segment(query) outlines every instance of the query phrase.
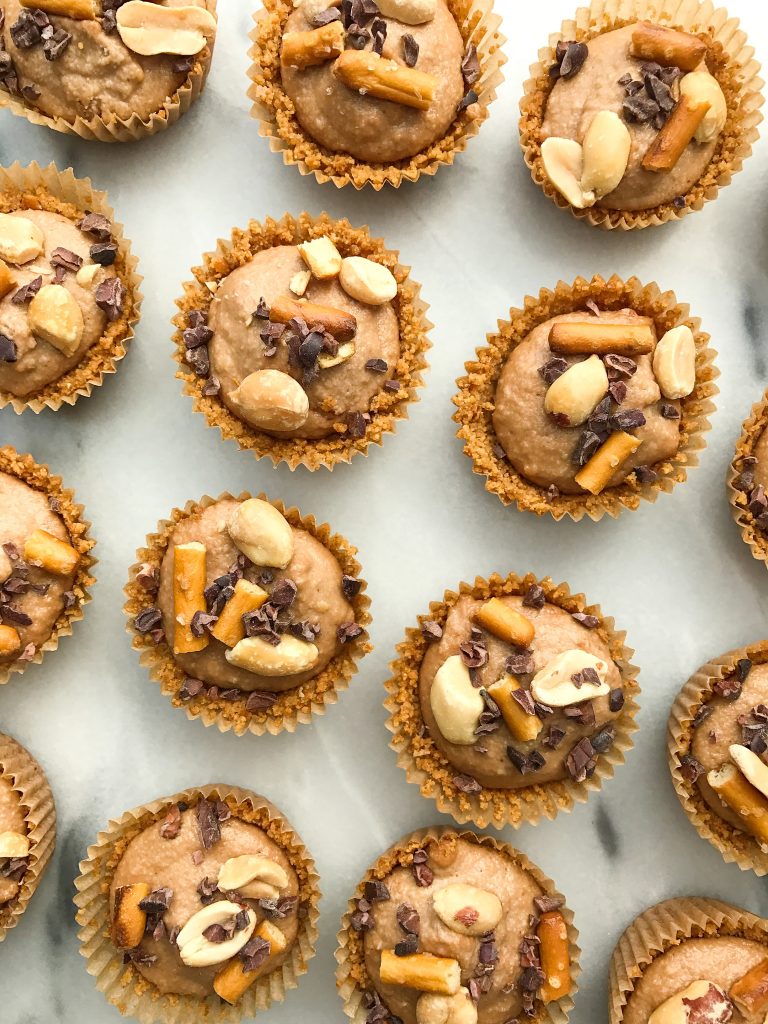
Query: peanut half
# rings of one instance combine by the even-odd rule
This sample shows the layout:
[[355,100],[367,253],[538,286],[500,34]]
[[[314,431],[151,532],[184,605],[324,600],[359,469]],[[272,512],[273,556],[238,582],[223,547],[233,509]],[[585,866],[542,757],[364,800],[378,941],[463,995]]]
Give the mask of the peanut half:
[[333,241],[327,235],[298,244],[298,248],[301,255],[312,274],[321,281],[337,277],[341,269],[342,263],[342,257]]
[[648,1019],[648,1024],[686,1024],[690,1020],[689,1001],[709,997],[707,1013],[712,1015],[705,1018],[714,1022],[730,1020],[732,1009],[730,1002],[722,988],[707,980],[696,980],[682,990],[666,1000],[653,1011]]
[[0,258],[13,265],[23,265],[39,257],[44,252],[44,236],[42,230],[32,221],[27,218],[4,213],[0,213]]
[[313,30],[287,32],[283,35],[280,59],[283,66],[303,69],[307,67],[320,65],[336,57],[343,52],[345,43],[345,31],[341,21],[337,20]]
[[408,25],[414,25],[426,23],[434,18],[437,4],[435,0],[379,0],[378,5],[379,11],[382,17],[394,19]]
[[320,369],[325,370],[332,368],[347,361],[355,354],[356,348],[355,342],[351,341],[339,345],[336,354],[326,353],[321,353],[318,357],[317,364]]
[[698,143],[709,143],[715,141],[724,127],[727,119],[727,102],[717,79],[707,71],[695,71],[684,76],[680,81],[680,94],[696,104],[708,103],[709,107],[695,133],[694,137]]
[[216,18],[204,8],[192,5],[167,7],[147,0],[127,0],[116,11],[117,30],[124,44],[132,51],[143,56],[166,54],[193,56],[199,53],[216,34]]
[[396,278],[387,267],[363,257],[354,256],[345,258],[342,262],[339,282],[348,295],[363,303],[376,306],[385,304],[396,297],[398,289]]
[[392,950],[383,949],[381,954],[380,969],[380,979],[383,984],[390,984],[412,988],[420,991],[452,996],[458,992],[461,986],[461,969],[458,961],[452,958],[439,957],[426,953],[417,953],[400,957]]
[[255,674],[271,677],[287,676],[310,670],[319,659],[319,652],[316,645],[284,633],[277,647],[258,637],[243,638],[232,650],[225,651],[225,657],[229,663]]
[[230,858],[222,864],[218,876],[218,888],[222,891],[236,891],[245,898],[275,898],[273,897],[264,897],[259,889],[259,895],[254,897],[249,889],[252,883],[271,888],[277,896],[288,884],[288,877],[284,869],[274,861],[262,856],[249,854]]
[[30,849],[30,840],[26,835],[18,832],[9,830],[9,831],[0,832],[0,858],[24,858],[28,856]]
[[478,1018],[478,1012],[467,988],[462,987],[454,996],[446,996],[426,993],[419,997],[416,1006],[416,1024],[477,1024]]
[[285,569],[292,559],[294,548],[293,532],[291,526],[282,514],[268,502],[257,498],[250,498],[239,504],[231,518],[227,527],[230,537],[237,548],[252,562],[258,566]]
[[447,927],[456,933],[467,936],[481,936],[495,929],[502,916],[502,904],[495,894],[475,886],[462,883],[457,883],[444,886],[433,896],[433,907],[436,914]]
[[342,53],[333,65],[333,72],[345,85],[363,95],[393,102],[424,111],[428,110],[434,100],[438,80],[431,75],[408,67],[392,59],[383,58],[373,51],[359,51],[350,49]]
[[459,654],[446,659],[436,673],[430,691],[430,705],[439,730],[446,740],[457,745],[471,746],[477,742],[475,731],[485,706],[480,690],[472,685],[469,671]]
[[565,418],[569,426],[576,426],[585,422],[608,391],[609,382],[605,367],[601,359],[595,354],[587,359],[574,364],[552,383],[545,396],[545,409],[548,413]]
[[[209,905],[192,915],[178,934],[177,945],[182,962],[188,967],[209,967],[225,962],[238,953],[241,948],[248,942],[256,927],[256,916],[253,910],[230,901],[224,900]],[[226,925],[242,911],[247,914],[247,925],[222,942],[212,942],[203,934],[212,924]]]
[[691,394],[694,389],[696,381],[696,348],[693,333],[687,325],[681,325],[666,332],[657,344],[653,358],[653,371],[663,395],[671,400],[684,398]]
[[[566,707],[609,694],[610,687],[606,681],[607,666],[606,661],[598,658],[580,649],[571,649],[558,654],[541,670],[532,678],[531,689],[536,700],[548,707]],[[593,670],[599,680],[597,684],[588,680],[574,681],[573,676],[578,676],[586,669]]]
[[278,370],[267,369],[257,371],[247,376],[230,395],[231,402],[235,405],[238,415],[252,426],[263,430],[288,431],[300,428],[307,420],[309,413],[309,397],[298,382],[288,374]]
[[575,140],[551,136],[543,141],[541,147],[541,154],[545,172],[551,183],[572,206],[578,209],[582,209],[592,206],[596,201],[595,193],[585,193],[580,185],[584,169],[584,156],[582,146]]
[[82,340],[84,331],[84,320],[82,310],[73,295],[63,285],[55,284],[43,285],[31,301],[28,308],[28,321],[31,332],[50,344],[66,356],[71,356],[76,352]]
[[621,118],[613,111],[604,110],[597,113],[591,121],[583,140],[583,170],[580,186],[585,195],[594,195],[598,200],[612,192],[620,183],[625,173],[628,164],[631,146],[631,138],[628,128]]

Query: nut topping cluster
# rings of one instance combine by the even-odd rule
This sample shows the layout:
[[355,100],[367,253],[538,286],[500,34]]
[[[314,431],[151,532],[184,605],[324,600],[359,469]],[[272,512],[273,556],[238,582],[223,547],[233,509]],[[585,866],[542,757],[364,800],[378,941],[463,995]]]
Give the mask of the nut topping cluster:
[[[667,172],[674,168],[689,144],[705,145],[714,142],[723,130],[727,117],[727,104],[720,85],[707,69],[708,46],[696,36],[641,21],[635,26],[627,56],[642,61],[639,81],[629,72],[616,82],[616,90],[624,90],[622,117],[610,110],[598,111],[587,126],[581,141],[553,136],[542,141],[541,154],[545,172],[551,183],[574,208],[583,209],[592,206],[612,193],[622,181],[629,165],[632,141],[631,126],[638,124],[653,125],[658,132],[640,162],[644,170],[656,173]],[[576,76],[589,58],[588,43],[559,42],[551,72],[552,79],[570,79]]]

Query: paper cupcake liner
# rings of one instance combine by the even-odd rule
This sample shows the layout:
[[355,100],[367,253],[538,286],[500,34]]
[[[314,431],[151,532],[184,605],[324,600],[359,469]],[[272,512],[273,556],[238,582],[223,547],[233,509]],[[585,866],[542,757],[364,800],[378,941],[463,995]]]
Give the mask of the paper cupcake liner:
[[[181,312],[175,316],[174,357],[179,366],[176,376],[184,382],[184,393],[192,397],[194,411],[203,414],[209,426],[217,428],[224,440],[234,440],[240,449],[251,451],[257,458],[269,457],[275,466],[285,462],[292,471],[300,464],[312,471],[322,466],[330,470],[359,453],[366,453],[370,444],[381,444],[384,436],[395,431],[398,421],[408,417],[408,405],[419,400],[418,391],[423,385],[423,373],[428,367],[425,354],[431,346],[427,336],[433,325],[426,317],[428,306],[420,297],[421,286],[410,278],[410,268],[399,264],[399,253],[385,248],[383,240],[372,238],[367,228],[353,228],[347,220],[333,220],[326,213],[315,219],[306,212],[295,218],[286,214],[279,222],[270,218],[262,225],[252,220],[245,230],[235,228],[229,241],[219,240],[216,251],[203,255],[203,265],[192,270],[196,280],[184,283],[184,296],[176,302]],[[325,235],[330,236],[341,252],[369,257],[387,266],[396,277],[398,284],[397,308],[401,351],[395,378],[402,384],[398,392],[380,391],[370,405],[371,420],[363,437],[355,439],[342,435],[315,440],[279,439],[257,430],[235,416],[218,397],[203,395],[205,380],[197,377],[186,362],[183,335],[188,310],[209,310],[218,282],[249,261],[255,253],[279,245],[291,245]]]
[[68,531],[70,543],[81,555],[72,589],[77,599],[71,608],[62,610],[53,628],[51,635],[35,652],[33,657],[0,665],[0,685],[7,683],[13,673],[22,673],[29,664],[40,664],[46,653],[57,649],[61,637],[71,635],[74,623],[82,619],[84,606],[91,601],[90,588],[95,582],[95,577],[91,574],[97,560],[90,554],[95,542],[89,535],[91,524],[83,517],[84,507],[76,502],[74,492],[64,488],[61,478],[52,474],[47,466],[36,463],[30,455],[17,453],[11,446],[0,447],[0,473],[6,473],[21,480],[34,489],[48,495],[49,499],[55,499],[59,507],[59,513]]
[[[749,46],[736,18],[730,18],[724,8],[716,8],[712,0],[592,0],[591,6],[579,8],[574,18],[564,21],[559,32],[550,36],[549,45],[539,50],[539,60],[531,66],[520,104],[520,143],[534,182],[558,207],[569,210],[574,217],[601,228],[628,230],[666,223],[703,208],[705,202],[715,199],[720,189],[728,185],[750,154],[759,134],[757,128],[763,118],[759,110],[764,101],[762,90],[764,83],[758,76],[760,65],[754,58],[754,48]],[[647,210],[621,211],[593,207],[581,210],[575,208],[553,187],[544,170],[541,154],[541,131],[546,103],[554,83],[548,72],[555,60],[555,47],[560,40],[587,41],[595,36],[640,20],[646,20],[701,36],[710,46],[709,70],[718,80],[727,99],[728,116],[712,160],[703,175],[685,195]]]
[[[570,811],[575,803],[585,802],[590,792],[600,791],[604,780],[610,779],[633,745],[631,735],[637,728],[634,721],[639,705],[638,669],[631,662],[634,651],[625,645],[625,631],[615,631],[613,619],[603,615],[599,605],[588,605],[584,594],[572,594],[567,583],[555,584],[550,577],[539,580],[531,572],[522,577],[510,572],[505,578],[495,573],[487,580],[477,576],[474,584],[460,583],[458,591],[446,591],[441,602],[430,603],[429,613],[418,616],[418,626],[407,628],[405,639],[397,647],[399,656],[391,665],[392,677],[384,684],[388,694],[384,706],[391,713],[386,726],[393,735],[390,746],[397,754],[397,763],[405,771],[408,782],[418,785],[422,796],[434,801],[439,811],[449,815],[460,824],[471,822],[482,828],[519,827],[526,822],[535,826],[543,817],[553,819],[560,811]],[[595,773],[581,784],[570,779],[512,789],[483,787],[480,793],[471,795],[459,791],[452,780],[461,772],[446,759],[424,727],[418,691],[419,671],[429,643],[421,632],[422,623],[430,620],[442,625],[460,597],[466,595],[478,599],[523,593],[534,584],[542,586],[548,601],[570,612],[584,612],[599,618],[598,635],[607,643],[621,675],[626,703],[613,724],[616,730],[614,745],[607,753],[599,755]]]
[[768,390],[764,397],[754,405],[748,418],[743,425],[741,436],[737,444],[735,454],[729,468],[727,483],[728,496],[733,517],[738,526],[744,541],[749,547],[754,558],[768,564],[768,536],[756,527],[755,518],[748,508],[748,496],[739,486],[739,479],[745,467],[745,459],[753,456],[755,447],[763,432],[768,426]]
[[[154,598],[136,580],[136,574],[143,563],[159,569],[176,525],[196,513],[233,496],[227,491],[215,498],[205,495],[199,502],[189,501],[183,509],[174,508],[169,519],[160,521],[156,532],[147,537],[146,546],[137,552],[137,562],[130,568],[124,610],[128,619],[127,632],[132,636],[134,649],[141,651],[140,661],[174,707],[183,708],[190,720],[200,719],[206,727],[214,725],[223,733],[232,730],[236,735],[293,732],[299,724],[308,724],[314,715],[324,715],[328,706],[335,704],[358,670],[358,661],[373,649],[366,628],[371,623],[370,600],[366,592],[367,584],[360,576],[361,567],[356,559],[357,551],[343,536],[333,533],[329,524],[318,524],[314,516],[304,515],[295,507],[287,508],[280,500],[272,500],[262,493],[255,496],[268,501],[295,527],[301,528],[318,540],[333,554],[345,573],[362,580],[361,590],[351,601],[355,614],[355,621],[365,629],[361,635],[347,644],[316,677],[293,689],[278,693],[276,702],[268,709],[251,713],[245,709],[250,692],[243,691],[243,696],[233,701],[209,698],[205,692],[189,701],[182,700],[178,693],[188,676],[176,662],[165,640],[155,646],[150,636],[138,634],[134,626],[135,617],[143,609],[152,605]],[[241,501],[252,497],[245,491],[236,498]]]
[[26,208],[41,209],[60,214],[70,220],[79,221],[87,211],[103,214],[112,224],[114,238],[118,245],[118,256],[115,269],[125,287],[126,300],[123,312],[118,320],[108,324],[101,339],[85,353],[80,363],[37,392],[21,398],[0,390],[0,409],[10,405],[17,414],[28,409],[38,414],[45,407],[56,412],[63,404],[74,405],[79,398],[90,396],[94,388],[102,385],[106,376],[116,373],[119,362],[124,358],[140,317],[140,309],[143,298],[140,289],[142,278],[137,271],[138,261],[131,251],[131,243],[124,235],[123,226],[114,220],[114,212],[108,201],[107,194],[93,189],[90,179],[77,179],[70,168],[60,173],[53,163],[43,169],[35,162],[24,168],[18,162],[8,168],[0,168],[0,210]]
[[7,904],[0,906],[0,943],[6,938],[8,932],[17,925],[42,878],[54,850],[56,837],[56,813],[52,794],[43,769],[24,747],[8,736],[0,733],[0,774],[9,780],[17,793],[26,812],[26,822],[31,845],[27,870],[17,896]]
[[[362,897],[365,881],[384,879],[395,867],[410,863],[410,855],[416,850],[444,837],[455,837],[490,848],[506,856],[535,879],[546,895],[565,899],[556,888],[555,883],[521,852],[491,836],[479,836],[469,831],[458,831],[448,827],[430,827],[417,830],[405,836],[382,854],[367,872],[348,902],[337,937],[338,945],[335,956],[337,962],[336,983],[346,1016],[356,1024],[365,1024],[367,1012],[363,1004],[364,993],[373,990],[366,971],[361,936],[351,926],[351,919],[356,910],[356,901]],[[580,951],[573,912],[564,904],[561,910],[567,924],[570,952],[572,991],[567,997],[547,1006],[540,1006],[536,1021],[565,1024],[573,1007],[580,973]]]
[[[63,118],[53,117],[25,104],[22,98],[0,89],[0,109],[4,108],[36,125],[44,126],[64,134],[76,135],[88,141],[113,142],[133,142],[156,134],[176,123],[189,109],[202,92],[209,73],[215,40],[196,56],[196,61],[186,80],[173,96],[166,99],[161,108],[143,119],[136,113],[126,120],[112,116],[106,119],[95,117],[86,120],[80,117],[71,122]],[[213,15],[217,15],[217,0],[205,0],[205,6]]]
[[502,47],[506,40],[499,30],[503,19],[494,12],[492,0],[447,0],[447,5],[457,23],[465,44],[475,43],[481,67],[481,77],[472,86],[478,97],[475,117],[464,111],[459,114],[446,134],[416,155],[393,163],[368,163],[343,153],[332,152],[317,144],[298,122],[293,104],[282,87],[279,54],[284,25],[294,6],[289,0],[264,0],[263,8],[254,14],[255,25],[249,36],[253,44],[249,52],[252,63],[248,72],[252,84],[247,93],[253,104],[250,115],[259,122],[259,134],[269,139],[270,150],[282,155],[285,166],[296,166],[302,175],[313,175],[319,183],[332,182],[338,189],[350,183],[358,191],[368,185],[378,191],[388,184],[398,188],[403,181],[416,181],[422,174],[433,176],[441,165],[450,165],[485,121],[503,78],[501,70],[506,60]]
[[[662,292],[656,283],[644,285],[634,276],[625,281],[614,275],[607,281],[597,274],[589,281],[579,276],[570,286],[560,280],[553,290],[542,289],[537,297],[526,296],[522,309],[511,308],[509,321],[498,321],[499,332],[487,336],[488,345],[476,349],[476,359],[465,364],[467,375],[457,379],[458,393],[453,400],[457,408],[453,418],[461,426],[456,435],[464,442],[464,452],[472,461],[473,471],[486,478],[485,489],[498,496],[502,503],[559,520],[566,516],[579,522],[585,515],[597,522],[606,514],[614,518],[625,509],[638,509],[642,498],[653,503],[661,492],[670,492],[676,483],[685,481],[689,469],[699,464],[699,453],[707,446],[703,434],[710,429],[709,416],[716,408],[712,399],[719,392],[713,381],[720,375],[714,363],[717,353],[709,346],[710,336],[702,331],[700,318],[690,316],[690,306],[678,303],[673,291]],[[659,477],[654,483],[640,484],[633,474],[621,485],[605,489],[601,494],[549,495],[548,490],[527,480],[494,451],[497,442],[492,420],[497,382],[509,355],[536,326],[555,316],[584,309],[590,299],[606,310],[630,308],[653,319],[659,336],[675,326],[686,324],[693,330],[696,346],[696,388],[681,404],[680,447],[672,459],[652,465]]]
[[727,863],[736,863],[743,870],[753,870],[759,877],[768,874],[768,853],[762,850],[757,840],[745,832],[740,831],[716,814],[703,799],[697,786],[688,784],[681,774],[679,756],[690,752],[693,733],[693,721],[698,711],[712,696],[712,684],[734,669],[739,659],[748,658],[755,664],[768,663],[768,640],[750,646],[732,651],[705,664],[686,682],[673,704],[668,722],[667,735],[668,762],[675,790],[686,815],[701,837],[709,841],[720,853]]
[[[145,1024],[236,1024],[285,999],[286,992],[297,987],[299,978],[307,972],[307,963],[315,954],[320,897],[319,880],[314,861],[301,839],[284,815],[266,799],[246,789],[220,784],[189,789],[136,808],[109,822],[80,863],[80,876],[74,881],[77,892],[74,898],[81,954],[87,961],[87,970],[96,980],[96,987],[123,1015],[133,1017]],[[163,994],[131,965],[123,965],[123,954],[113,946],[110,935],[109,890],[114,872],[129,842],[138,834],[163,817],[171,806],[181,801],[194,805],[201,797],[225,801],[235,817],[259,826],[283,849],[299,878],[301,907],[305,910],[290,957],[283,966],[259,978],[235,1005],[228,1005],[213,995],[203,1000],[191,996]]]
[[655,958],[687,939],[731,935],[748,937],[764,943],[768,942],[768,922],[746,911],[721,901],[699,897],[670,899],[644,911],[626,929],[614,950],[611,960],[609,982],[609,1024],[620,1024],[624,1018],[624,1010],[635,988],[637,981]]

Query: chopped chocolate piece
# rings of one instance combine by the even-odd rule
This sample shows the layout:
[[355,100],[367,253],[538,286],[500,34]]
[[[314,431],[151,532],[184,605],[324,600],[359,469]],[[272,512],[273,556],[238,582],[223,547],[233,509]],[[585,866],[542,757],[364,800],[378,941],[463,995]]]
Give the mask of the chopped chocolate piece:
[[626,399],[628,392],[628,388],[626,383],[620,380],[615,380],[609,384],[608,392],[611,398],[617,405],[621,405]]
[[42,276],[38,276],[17,290],[12,297],[12,302],[18,305],[22,305],[31,301],[33,297],[37,294],[42,286],[43,280]]
[[550,749],[555,750],[559,746],[566,734],[565,730],[555,725],[551,725],[546,736],[543,741],[543,745]]
[[507,756],[520,773],[524,775],[529,771],[528,760],[527,756],[522,752],[518,750],[512,745],[507,745]]
[[372,39],[372,51],[380,55],[382,54],[383,48],[386,40],[387,32],[387,24],[385,20],[381,18],[375,18],[371,24],[370,30]]
[[288,896],[284,896],[275,901],[263,899],[258,901],[260,907],[267,917],[271,919],[284,919],[290,915],[295,908],[297,901],[297,897]]
[[9,604],[0,604],[0,620],[14,625],[27,626],[32,625],[32,619],[30,616]]
[[347,600],[351,601],[360,591],[363,582],[349,575],[343,575],[341,583],[342,591]]
[[89,212],[80,220],[77,226],[84,233],[91,234],[101,242],[106,242],[110,240],[112,236],[112,226],[110,221],[104,216],[97,213]]
[[535,702],[531,691],[522,687],[512,692],[511,696],[519,705],[525,713],[532,716],[536,714]]
[[382,902],[391,900],[389,890],[385,883],[379,880],[370,880],[365,883],[364,891],[366,899],[372,902]]
[[364,437],[366,432],[368,423],[370,420],[370,415],[359,412],[349,414],[347,422],[347,431],[350,437],[354,439],[358,439]]
[[157,961],[157,956],[150,954],[138,947],[137,948],[123,952],[123,964],[132,963],[141,966],[153,966]]
[[564,898],[559,896],[553,897],[554,896],[543,895],[534,897],[533,902],[536,909],[540,915],[552,912],[559,909],[564,905]]
[[571,460],[575,465],[584,466],[601,447],[603,440],[599,435],[590,430],[584,430],[581,435],[572,453]]
[[729,700],[735,700],[741,695],[743,682],[734,674],[727,677],[715,681],[712,687],[713,693],[717,696]]
[[568,368],[568,364],[566,360],[560,357],[554,357],[538,368],[538,372],[547,384],[552,384],[561,376],[565,373]]
[[281,609],[290,607],[295,599],[298,589],[294,581],[288,578],[283,578],[275,584],[270,595],[270,602],[274,605]]
[[[497,948],[492,934],[484,936],[480,944],[478,955],[478,960],[480,964],[489,965],[497,963],[499,958]],[[458,918],[458,914],[455,916]]]
[[395,944],[394,949],[395,955],[399,957],[407,956],[416,953],[418,946],[418,937],[415,935],[408,935],[405,939],[401,940]]
[[242,931],[248,926],[249,920],[249,915],[247,910],[242,910],[235,916],[234,925],[234,932]]
[[397,922],[403,931],[412,935],[418,935],[420,932],[420,919],[418,911],[411,904],[403,903],[398,906],[396,913],[396,918]]
[[591,742],[594,749],[597,753],[606,753],[613,745],[615,741],[615,730],[613,726],[609,724],[591,737]]
[[271,946],[269,942],[259,936],[253,936],[239,952],[238,956],[242,964],[243,972],[247,974],[256,971],[266,962],[270,955],[271,950]]
[[753,664],[749,658],[738,659],[734,675],[741,683],[745,682],[751,671]]
[[427,852],[423,848],[415,850],[412,856],[412,863],[411,867],[413,875],[417,885],[425,888],[431,886],[434,879],[434,874],[427,864]]
[[546,596],[542,587],[537,584],[533,584],[528,588],[523,597],[522,604],[526,607],[530,607],[539,610],[543,607],[546,602]]
[[186,678],[179,691],[179,696],[182,701],[187,701],[192,699],[202,693],[206,688],[202,680],[191,678]]
[[642,411],[638,409],[627,409],[618,411],[610,419],[610,423],[613,428],[620,431],[629,431],[637,429],[646,424],[646,418]]
[[145,899],[139,903],[139,907],[148,914],[163,914],[169,909],[170,903],[173,896],[173,889],[166,887],[162,887],[152,891]]
[[533,652],[529,650],[517,649],[515,652],[508,656],[505,662],[505,668],[508,673],[514,675],[522,675],[529,674],[534,672],[534,661]]
[[69,272],[75,273],[82,267],[83,259],[72,251],[62,247],[58,247],[53,250],[50,258],[50,262],[53,267],[60,267]]
[[403,54],[403,58],[406,65],[411,68],[415,67],[418,61],[419,51],[419,45],[412,34],[406,32],[401,39],[401,45]]
[[706,771],[703,765],[694,757],[690,754],[684,754],[679,756],[680,771],[683,778],[688,784],[693,785]]
[[642,484],[650,484],[656,482],[660,475],[654,470],[647,466],[640,466],[635,468],[635,475],[638,482]]
[[470,640],[460,644],[459,649],[462,660],[466,667],[472,669],[481,667],[487,663],[488,659],[488,651],[486,646],[482,641],[474,640]]
[[478,101],[478,95],[475,90],[470,89],[461,100],[457,107],[457,114],[461,113],[465,109]]
[[550,77],[568,79],[573,78],[582,68],[588,56],[588,48],[587,44],[574,41],[561,41],[557,43],[555,55],[555,63],[549,69]]
[[14,341],[4,333],[0,332],[0,362],[13,363],[17,362],[17,348]]
[[43,52],[46,59],[51,62],[58,60],[67,48],[72,40],[72,34],[61,28],[57,28],[49,37],[44,39],[43,44]]
[[475,778],[466,774],[458,774],[453,777],[453,783],[460,792],[469,795],[473,795],[482,791],[482,787]]
[[624,706],[625,700],[623,689],[619,687],[610,690],[608,697],[609,697],[609,707],[610,711],[615,713],[621,710]]
[[595,751],[590,740],[585,736],[570,751],[566,759],[566,766],[573,780],[577,782],[583,782],[588,777],[592,775],[596,767]]
[[506,453],[503,447],[500,443],[496,442],[492,446],[492,451],[495,457],[501,460],[506,460]]
[[600,677],[595,668],[589,667],[585,667],[584,669],[571,675],[571,680],[578,690],[585,684],[599,686],[601,685]]
[[197,638],[202,638],[205,634],[206,630],[210,630],[218,620],[218,616],[209,614],[201,611],[196,611],[193,616],[190,623],[190,630],[193,636]]
[[46,23],[51,24],[45,16],[45,21],[41,26],[31,11],[25,9],[20,12],[18,19],[10,28],[10,35],[15,45],[20,49],[29,49],[42,41],[42,28]]
[[399,381],[393,379],[389,379],[384,382],[383,386],[384,390],[392,392],[396,392],[401,389],[401,385]]
[[388,365],[385,360],[378,358],[370,359],[365,363],[365,369],[377,373],[386,373],[388,369]]
[[125,294],[125,290],[119,277],[110,277],[101,282],[97,287],[95,293],[96,305],[106,313],[108,321],[114,322],[122,315]]
[[432,620],[425,620],[421,626],[421,632],[423,637],[429,641],[438,641],[442,638],[443,632],[442,627],[436,622]]
[[364,49],[370,37],[367,30],[356,25],[351,25],[347,31],[347,41],[353,49],[360,50]]
[[651,97],[645,94],[638,93],[634,95],[627,95],[622,104],[622,110],[626,121],[642,124],[652,122],[660,112],[659,104]]
[[692,728],[697,729],[706,720],[710,717],[714,710],[714,706],[707,704],[703,704],[698,710],[692,722]]
[[196,809],[196,816],[204,849],[209,849],[219,842],[221,836],[220,821],[215,804],[202,797],[198,802]]
[[548,503],[552,504],[560,495],[560,491],[555,484],[550,484],[546,492],[546,499]]
[[596,616],[582,612],[572,613],[572,618],[587,629],[596,629],[599,625],[599,620]]
[[164,820],[160,826],[159,831],[161,838],[168,840],[176,839],[181,829],[181,813],[178,804],[173,804],[169,809]]
[[215,881],[206,876],[201,881],[196,889],[201,901],[204,905],[208,905],[214,902],[215,896],[218,891],[218,887]]
[[667,402],[662,402],[660,406],[660,414],[663,418],[670,419],[680,419],[680,412],[677,407]]
[[313,27],[322,27],[336,21],[341,19],[341,12],[338,8],[330,7],[311,16],[310,21]]
[[537,750],[533,750],[528,756],[528,771],[533,772],[538,771],[546,765],[546,758]]
[[171,65],[172,71],[177,74],[187,74],[192,70],[195,65],[195,60],[194,56],[174,56]]
[[287,632],[296,637],[304,640],[309,643],[313,643],[319,634],[320,630],[320,626],[310,623],[307,619],[302,621],[290,623],[287,628]]
[[221,386],[219,380],[215,376],[211,376],[205,383],[202,388],[202,392],[203,396],[210,397],[217,396],[220,392]]
[[[461,70],[465,83],[469,86],[474,85],[481,75],[481,68],[476,46],[471,42],[466,49],[461,64]],[[418,45],[416,51],[418,55]]]
[[347,622],[338,627],[337,632],[337,640],[343,645],[350,641],[355,639],[362,634],[363,628],[358,624],[354,622]]
[[184,356],[185,360],[192,368],[196,376],[203,378],[207,378],[210,373],[210,360],[208,350],[204,345],[193,349],[188,349]]
[[158,607],[152,607],[143,610],[137,615],[134,621],[134,626],[137,632],[143,635],[158,627],[162,622],[162,613]]
[[99,242],[90,247],[90,256],[94,263],[104,266],[110,266],[114,264],[117,258],[118,248],[116,243],[112,242]]

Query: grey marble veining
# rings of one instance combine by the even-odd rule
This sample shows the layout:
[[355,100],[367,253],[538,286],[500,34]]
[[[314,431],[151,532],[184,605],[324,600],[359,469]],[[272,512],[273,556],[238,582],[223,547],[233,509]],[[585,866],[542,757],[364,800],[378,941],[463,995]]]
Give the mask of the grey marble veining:
[[[97,993],[78,953],[71,900],[78,861],[100,827],[125,809],[191,784],[228,780],[263,792],[283,807],[316,855],[324,888],[319,951],[298,991],[263,1016],[265,1024],[341,1021],[333,980],[335,932],[349,890],[374,856],[403,832],[441,819],[405,780],[387,746],[382,682],[405,625],[458,580],[515,569],[567,580],[614,615],[636,653],[644,693],[635,750],[601,794],[555,821],[505,834],[555,878],[575,910],[584,953],[574,1024],[604,1022],[609,954],[623,927],[646,905],[675,894],[714,895],[768,915],[767,885],[723,861],[687,824],[669,782],[663,749],[667,710],[680,684],[709,656],[765,635],[768,577],[741,542],[725,501],[725,472],[742,421],[767,384],[768,150],[764,142],[718,202],[683,223],[628,236],[591,231],[551,206],[532,185],[517,146],[516,105],[528,65],[547,36],[572,9],[573,0],[497,5],[517,22],[508,26],[506,83],[482,133],[453,167],[415,186],[376,195],[322,187],[281,164],[249,120],[245,84],[249,0],[221,0],[221,30],[209,87],[201,103],[172,131],[134,147],[98,146],[59,136],[0,112],[0,163],[54,160],[106,189],[138,252],[146,297],[138,337],[118,374],[90,399],[53,417],[0,413],[0,437],[60,471],[85,504],[98,541],[98,584],[84,621],[53,657],[0,690],[0,727],[30,747],[46,767],[56,794],[61,829],[56,858],[23,921],[0,947],[0,1022],[6,1024],[115,1024],[120,1015]],[[367,223],[403,253],[432,308],[434,346],[424,399],[385,447],[331,474],[277,471],[223,442],[195,416],[173,375],[169,322],[181,284],[201,255],[237,223],[304,209]],[[721,392],[707,450],[684,488],[615,521],[558,524],[506,509],[484,491],[456,442],[450,398],[464,362],[510,307],[545,285],[597,272],[656,280],[692,306],[720,353]],[[358,545],[373,601],[375,649],[351,688],[323,720],[290,736],[236,739],[188,722],[147,679],[124,633],[121,589],[138,544],[169,509],[203,493],[263,489],[328,521]],[[768,8],[755,0],[732,0],[730,6],[758,45],[768,31]]]

